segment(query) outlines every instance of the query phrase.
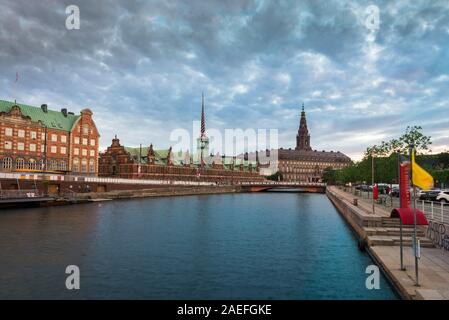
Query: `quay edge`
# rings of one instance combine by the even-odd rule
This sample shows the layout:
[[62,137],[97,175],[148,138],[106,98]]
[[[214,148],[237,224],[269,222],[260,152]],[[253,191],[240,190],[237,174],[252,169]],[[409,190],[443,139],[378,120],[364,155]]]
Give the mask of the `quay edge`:
[[413,300],[414,296],[407,289],[397,278],[392,271],[383,263],[381,258],[375,253],[367,239],[367,233],[365,229],[367,227],[378,227],[382,225],[382,218],[377,216],[373,216],[351,203],[345,199],[338,197],[338,196],[333,189],[334,187],[330,186],[326,188],[326,195],[340,214],[351,227],[357,236],[359,240],[367,244],[364,248],[376,264],[381,270],[400,298],[404,300]]

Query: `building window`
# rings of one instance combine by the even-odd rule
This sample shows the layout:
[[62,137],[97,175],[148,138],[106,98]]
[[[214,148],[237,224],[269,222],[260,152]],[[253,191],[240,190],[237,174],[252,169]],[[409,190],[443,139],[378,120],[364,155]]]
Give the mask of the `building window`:
[[13,134],[13,129],[11,128],[5,128],[5,136],[12,136]]
[[84,145],[88,145],[88,139],[87,138],[83,138],[82,140],[82,144]]
[[41,140],[44,141],[46,137],[46,135],[47,134],[43,133],[41,135]]
[[50,160],[49,165],[49,170],[55,170],[59,169],[57,167],[57,161],[55,160]]
[[12,142],[10,141],[5,141],[4,148],[10,150],[8,149],[12,149]]
[[89,127],[86,123],[84,126],[83,124],[83,134],[89,134]]
[[37,132],[35,131],[30,131],[30,138],[34,140],[37,139]]
[[82,173],[86,173],[87,171],[87,159],[83,158],[81,162],[81,171]]
[[45,146],[43,143],[41,146],[41,151],[42,153],[45,152]]
[[51,153],[57,153],[57,147],[55,146],[51,146]]
[[95,156],[95,150],[90,150],[90,156],[93,157]]
[[12,169],[12,159],[9,157],[5,157],[4,159],[3,157],[2,164],[2,169],[8,169],[8,170]]
[[83,156],[87,156],[87,149],[82,149],[82,154]]
[[17,158],[16,161],[16,169],[24,169],[25,167],[25,162],[23,158]]
[[75,172],[79,172],[79,160],[78,158],[74,158],[73,161],[73,165],[72,170]]
[[94,159],[90,159],[89,164],[89,169],[90,173],[95,173],[95,163]]
[[24,138],[25,136],[25,130],[19,129],[18,132],[18,137],[20,138]]
[[66,154],[66,147],[60,147],[60,153],[62,154]]
[[63,160],[59,162],[59,170],[62,171],[67,171],[67,165],[66,161]]
[[18,142],[17,145],[17,150],[22,151],[25,149],[24,143],[22,142]]
[[36,144],[31,144],[29,145],[29,149],[31,152],[35,152],[36,150]]
[[79,148],[74,148],[74,155],[79,155]]
[[81,143],[80,142],[80,141],[79,137],[75,137],[74,139],[74,143],[77,144]]
[[32,170],[36,170],[37,168],[37,164],[36,160],[31,158],[30,160],[29,158],[28,165],[28,169]]
[[95,146],[96,142],[95,139],[90,139],[90,144],[91,146]]
[[51,141],[56,142],[57,142],[57,135],[56,134],[52,134],[51,137]]
[[61,136],[61,141],[62,143],[66,143],[67,141],[67,137],[64,135]]

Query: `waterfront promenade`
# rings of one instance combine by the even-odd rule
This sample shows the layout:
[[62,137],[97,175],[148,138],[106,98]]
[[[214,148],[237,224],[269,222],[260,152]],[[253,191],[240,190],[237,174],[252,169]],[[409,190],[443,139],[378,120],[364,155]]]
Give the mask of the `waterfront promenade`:
[[[400,294],[407,299],[429,300],[434,299],[440,299],[449,300],[449,251],[431,245],[431,241],[425,237],[426,233],[421,226],[420,235],[421,242],[425,245],[421,249],[421,257],[419,261],[419,269],[420,287],[415,286],[415,270],[413,253],[410,244],[410,228],[403,232],[409,236],[404,237],[406,245],[403,250],[405,271],[400,270],[400,248],[397,241],[397,231],[392,228],[394,221],[388,221],[392,209],[380,204],[375,203],[375,214],[372,213],[372,203],[370,199],[360,197],[331,185],[327,191],[329,197],[359,236],[367,241],[367,250],[384,270],[394,286],[398,289]],[[352,203],[357,198],[357,207]],[[386,223],[391,227],[381,226]]]

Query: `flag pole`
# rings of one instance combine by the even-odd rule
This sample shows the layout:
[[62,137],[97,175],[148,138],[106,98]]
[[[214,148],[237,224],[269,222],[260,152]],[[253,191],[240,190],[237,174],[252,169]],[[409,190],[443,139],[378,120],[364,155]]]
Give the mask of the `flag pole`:
[[417,222],[416,201],[416,187],[414,183],[413,182],[413,167],[415,160],[415,149],[413,144],[411,147],[411,179],[413,187],[413,192],[414,214],[414,235],[413,244],[414,248],[415,264],[415,275],[416,281],[415,286],[420,286],[419,283],[419,279],[418,258],[418,254],[417,227]]
[[[404,266],[403,259],[403,236],[402,219],[400,219],[400,266],[401,264],[400,268],[402,271],[406,270]],[[397,152],[398,158],[397,156],[398,164],[398,175],[399,193],[401,189],[401,185],[400,163],[401,165],[400,156],[400,150],[398,150]],[[400,204],[401,209],[402,208],[402,204]],[[401,200],[401,195],[399,195],[400,197]]]
[[372,160],[371,166],[372,172],[372,213],[375,214],[375,210],[374,195],[374,155],[372,152],[371,156]]

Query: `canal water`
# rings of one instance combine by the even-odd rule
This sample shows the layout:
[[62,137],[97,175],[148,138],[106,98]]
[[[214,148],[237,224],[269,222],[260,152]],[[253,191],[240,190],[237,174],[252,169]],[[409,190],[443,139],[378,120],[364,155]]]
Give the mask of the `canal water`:
[[[324,194],[261,193],[194,196],[115,201],[59,207],[7,210],[0,211],[0,299],[14,299],[18,298],[103,299],[132,298],[141,299],[397,299],[393,291],[381,275],[380,289],[368,290],[365,285],[366,267],[374,263],[367,255],[358,250],[355,237]],[[65,270],[68,265],[77,265],[80,270],[80,290],[70,291],[65,288]]]

